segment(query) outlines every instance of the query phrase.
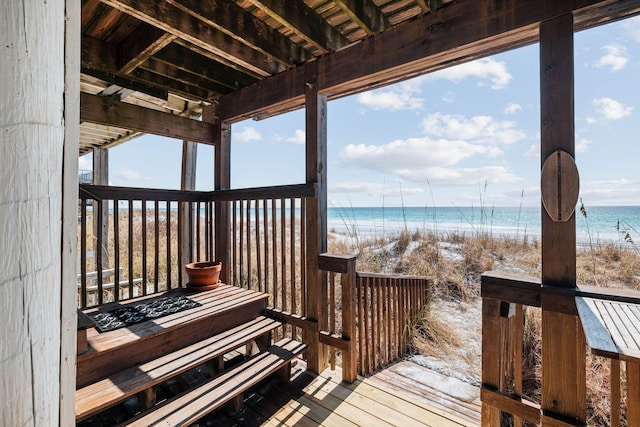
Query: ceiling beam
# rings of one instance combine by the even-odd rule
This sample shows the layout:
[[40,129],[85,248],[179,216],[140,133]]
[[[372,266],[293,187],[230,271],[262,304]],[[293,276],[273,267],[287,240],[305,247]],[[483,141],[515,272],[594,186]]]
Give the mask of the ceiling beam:
[[335,3],[363,30],[369,35],[372,35],[384,31],[390,27],[390,23],[381,11],[372,0],[334,0]]
[[246,0],[248,1],[285,27],[292,30],[293,32],[324,53],[336,50],[349,44],[349,40],[335,28],[329,24],[302,0]]
[[233,89],[250,85],[256,82],[257,79],[226,66],[192,51],[184,46],[176,44],[171,44],[156,54],[155,58],[179,68]]
[[175,66],[159,60],[155,58],[150,58],[143,64],[139,68],[165,77],[174,80],[190,85],[218,94],[225,94],[231,92],[232,88],[220,84],[216,82],[202,77]]
[[168,92],[172,92],[191,99],[209,100],[212,94],[197,88],[159,76],[149,74],[147,71],[135,69],[128,74],[121,73],[118,66],[118,52],[117,48],[109,44],[91,37],[83,36],[81,46],[81,72],[93,76],[106,82],[147,94],[160,99],[168,100]]
[[429,9],[429,5],[427,4],[427,0],[416,0],[416,2],[420,7],[423,13],[427,12],[431,9]]
[[118,46],[118,66],[121,73],[127,74],[139,66],[156,53],[177,38],[174,34],[168,33],[162,30],[144,23],[142,23],[131,35]]
[[206,49],[261,76],[268,76],[285,70],[287,66],[280,62],[266,57],[262,53],[247,47],[247,45],[209,25],[197,18],[185,12],[179,8],[163,0],[101,0],[106,4],[138,19]]
[[185,12],[190,14],[231,37],[264,54],[288,66],[301,63],[311,58],[310,54],[299,45],[295,44],[288,38],[234,3],[227,0],[167,0]]
[[[354,45],[318,58],[318,89],[332,99],[390,84],[453,65],[530,44],[539,40],[539,22],[573,11],[575,31],[640,13],[640,0],[576,0],[559,2],[555,0],[487,0],[468,2],[452,2],[435,12],[426,14]],[[304,102],[305,70],[308,64],[271,77],[222,97],[216,111],[223,120],[232,122],[251,117],[270,116],[302,107]]]
[[198,142],[213,145],[215,140],[215,126],[208,123],[142,107],[89,94],[81,93],[80,102],[80,121],[122,128],[137,132],[141,132],[173,138]]

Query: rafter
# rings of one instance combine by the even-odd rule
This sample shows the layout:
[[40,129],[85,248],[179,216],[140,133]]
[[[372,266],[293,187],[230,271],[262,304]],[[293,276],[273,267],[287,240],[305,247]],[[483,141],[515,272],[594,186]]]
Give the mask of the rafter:
[[139,68],[179,82],[203,89],[216,94],[225,94],[231,92],[232,88],[222,85],[217,82],[207,79],[169,64],[154,58],[149,58],[146,62],[139,67]]
[[430,10],[426,0],[416,0],[416,2],[420,7],[423,13],[426,12],[427,12]]
[[287,65],[300,64],[311,57],[307,51],[242,8],[227,0],[166,0],[187,13],[198,18],[209,25],[275,60]]
[[302,0],[246,0],[264,12],[285,27],[290,29],[296,34],[323,52],[327,52],[336,50],[349,44],[349,40],[344,36],[339,31],[329,24]]
[[167,33],[155,27],[150,26],[146,24],[141,24],[129,37],[118,46],[118,58],[119,72],[127,74],[139,66],[150,57],[177,38],[174,34]]
[[237,87],[246,86],[256,82],[256,78],[246,75],[226,66],[192,51],[181,45],[175,44],[171,44],[155,55],[155,58],[168,64],[171,64],[178,68],[210,80],[214,81],[231,89],[236,89]]
[[[640,13],[640,0],[577,0],[562,2],[554,0],[516,0],[508,2],[501,0],[487,0],[480,2],[453,2],[442,8],[435,14],[423,14],[420,18],[401,25],[347,48],[319,57],[317,61],[319,90],[331,99],[375,88],[446,67],[533,43],[539,39],[539,23],[565,13],[574,13],[575,31]],[[287,71],[221,97],[216,111],[223,120],[232,122],[251,117],[269,116],[302,107],[306,85],[305,71],[309,64]]]
[[117,127],[134,131],[148,133],[173,138],[210,144],[214,144],[215,126],[208,123],[146,108],[89,94],[82,93],[80,99],[80,121]]
[[390,23],[381,11],[372,0],[334,0],[334,2],[355,22],[369,35],[372,35],[383,31],[390,27]]
[[162,99],[167,99],[169,91],[184,96],[208,101],[212,94],[194,87],[186,85],[181,82],[171,80],[164,77],[150,74],[144,70],[135,69],[127,74],[120,72],[117,61],[118,53],[117,48],[99,40],[86,36],[82,38],[81,72],[90,75],[109,83],[141,92]]
[[106,4],[174,35],[204,48],[261,76],[267,76],[285,70],[287,65],[274,60],[265,60],[264,54],[247,47],[247,45],[209,25],[168,2],[157,0],[101,0]]

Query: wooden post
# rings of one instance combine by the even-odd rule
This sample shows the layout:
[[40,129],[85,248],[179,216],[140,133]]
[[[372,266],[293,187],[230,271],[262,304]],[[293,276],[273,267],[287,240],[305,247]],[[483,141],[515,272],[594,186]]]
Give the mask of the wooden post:
[[348,271],[342,274],[341,280],[342,286],[342,311],[343,315],[342,322],[342,337],[349,340],[349,344],[348,351],[342,355],[342,379],[347,382],[352,383],[357,379],[357,353],[356,330],[356,256],[348,260]]
[[[181,191],[195,190],[196,178],[197,146],[197,142],[187,141],[183,141],[181,179]],[[182,219],[182,249],[181,254],[182,258],[179,265],[182,266],[193,261],[193,236],[190,231],[193,230],[192,226],[194,213],[190,208],[190,203],[184,202],[180,212]],[[186,284],[187,279],[186,275],[182,275],[183,279],[182,285]],[[195,215],[199,215],[198,211]]]
[[[69,425],[73,424],[74,393],[69,394],[69,382],[75,360],[74,306],[69,306],[70,288],[75,289],[75,248],[71,234],[72,223],[77,227],[77,198],[70,202],[77,190],[78,117],[77,103],[79,60],[73,63],[77,68],[65,68],[65,58],[76,58],[79,51],[65,52],[65,29],[72,31],[68,47],[74,49],[79,41],[79,6],[63,0],[50,0],[46,2],[5,1],[0,14],[0,31],[2,42],[2,60],[0,64],[0,186],[0,310],[0,372],[1,379],[0,424],[8,426],[41,425]],[[69,6],[69,23],[65,21],[65,6]],[[63,286],[62,277],[72,280]]]
[[[213,104],[203,110],[203,121],[214,124],[216,128],[214,137],[215,141],[214,190],[217,191],[230,189],[231,139],[231,125],[220,121],[216,114],[216,104]],[[220,280],[225,283],[229,283],[230,260],[230,241],[229,218],[229,202],[215,202],[215,209],[214,218],[215,226],[215,259],[222,262],[222,270],[220,274]]]
[[[542,307],[543,329],[542,348],[543,364],[542,393],[543,425],[552,425],[551,417],[557,415],[581,422],[585,422],[586,412],[585,356],[584,336],[577,316],[553,311],[549,307],[557,305],[553,295],[545,298],[544,287],[552,286],[573,288],[576,284],[576,244],[575,213],[568,220],[554,221],[542,206],[542,268],[543,300]],[[551,154],[561,149],[573,157],[575,152],[574,111],[573,15],[567,14],[542,23],[540,28],[541,122],[541,159],[542,165]],[[549,183],[541,182],[542,188]]]
[[60,408],[58,425],[73,425],[75,421],[75,404],[77,325],[77,317],[76,313],[77,299],[76,275],[77,271],[77,243],[78,223],[77,219],[78,199],[78,166],[80,105],[79,100],[80,88],[81,14],[81,4],[74,0],[65,0],[65,48],[64,52],[65,72],[63,168],[62,183],[62,221],[61,292],[60,368]]
[[[306,183],[316,183],[316,197],[307,200],[305,216],[306,220],[306,270],[307,274],[306,311],[305,315],[318,321],[319,330],[327,330],[327,293],[326,278],[322,278],[318,265],[318,255],[325,252],[327,247],[327,224],[326,220],[327,202],[327,190],[326,186],[327,176],[326,166],[327,156],[327,104],[326,97],[318,92],[317,79],[317,67],[307,67],[308,73],[306,77]],[[316,332],[304,331],[304,341],[308,345],[307,358],[307,367],[314,372],[319,373],[328,366],[328,357],[326,345],[320,343]]]
[[[108,240],[109,218],[109,206],[105,204],[102,210],[102,221],[99,221],[95,213],[93,220],[95,241],[102,241],[102,248],[95,248],[94,255],[96,271],[108,269],[110,264],[109,261]],[[93,151],[93,185],[109,185],[109,150],[105,148],[95,148]],[[97,264],[98,257],[97,250],[102,250],[101,258],[102,262],[101,266]],[[97,239],[98,233],[101,233],[101,239]]]

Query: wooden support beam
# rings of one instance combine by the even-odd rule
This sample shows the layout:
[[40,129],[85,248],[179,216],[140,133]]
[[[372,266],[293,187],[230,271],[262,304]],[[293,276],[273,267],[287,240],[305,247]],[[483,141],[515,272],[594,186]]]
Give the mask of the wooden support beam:
[[416,2],[420,7],[423,13],[427,12],[430,10],[429,5],[428,5],[426,0],[416,0]]
[[121,73],[128,74],[143,63],[149,58],[177,38],[174,34],[167,33],[155,27],[150,26],[146,24],[142,24],[125,40],[118,46],[118,66]]
[[[574,49],[573,42],[574,20],[570,12],[541,23],[540,28],[541,145],[541,164],[557,150],[562,150],[573,156],[575,151],[574,114]],[[585,338],[577,316],[550,311],[556,308],[551,295],[551,300],[542,298],[542,372],[542,408],[546,415],[555,415],[584,424],[586,417]],[[575,214],[566,221],[553,221],[542,205],[542,287],[551,286],[576,288],[576,247]],[[547,416],[542,418],[542,426],[554,425]]]
[[[203,109],[203,121],[215,125],[215,143],[216,143],[214,163],[214,191],[222,191],[230,189],[231,171],[231,125],[220,121],[217,116],[216,105],[214,104]],[[229,274],[230,270],[230,254],[231,248],[230,227],[229,202],[220,201],[216,201],[214,207],[215,229],[215,259],[222,262],[222,270],[220,274],[220,279],[227,284],[231,278]]]
[[[318,255],[325,252],[327,248],[327,186],[327,172],[326,168],[327,156],[327,102],[326,97],[318,92],[317,77],[317,70],[310,67],[306,78],[306,162],[306,180],[308,184],[313,183],[317,186],[317,197],[307,200],[305,216],[306,220],[306,256],[307,288],[305,305],[307,316],[318,321],[319,330],[327,330],[327,296],[326,276],[322,275],[318,265]],[[318,335],[303,331],[303,338],[308,347],[307,358],[308,368],[314,372],[320,373],[327,367],[328,361],[327,347],[319,342]]]
[[184,64],[178,67],[172,64],[153,58],[149,58],[145,63],[139,66],[139,68],[158,75],[184,84],[215,94],[225,94],[233,91],[230,87],[221,84],[215,81],[210,80],[201,77],[183,69]]
[[[197,143],[189,141],[183,141],[182,156],[181,181],[181,191],[194,191],[196,182],[197,148]],[[182,258],[179,262],[181,267],[188,263],[192,262],[193,248],[193,236],[191,232],[193,229],[193,212],[190,208],[188,203],[183,203],[181,208],[182,222],[182,239],[183,247],[181,252]],[[186,284],[186,278],[183,274],[183,285]],[[195,216],[199,216],[198,211]]]
[[104,3],[112,7],[159,28],[193,44],[201,46],[228,60],[263,76],[267,76],[285,70],[287,66],[277,61],[264,61],[264,55],[255,50],[249,48],[243,43],[168,2],[157,0],[103,0]]
[[173,43],[156,54],[155,58],[159,60],[178,67],[183,70],[213,81],[234,90],[237,86],[245,86],[257,82],[256,78],[234,69],[193,51],[179,43]]
[[[93,151],[93,185],[99,185],[104,186],[109,185],[109,150],[106,148],[95,148]],[[93,223],[94,234],[97,238],[97,233],[101,233],[101,242],[108,242],[109,222],[109,210],[103,208],[101,222],[94,214]],[[109,268],[109,252],[108,245],[104,245],[101,249],[102,253],[101,259],[102,265],[95,265],[95,271],[104,270]],[[99,229],[98,224],[101,224],[101,229]]]
[[249,47],[263,53],[273,60],[286,65],[299,64],[311,58],[310,54],[300,46],[294,43],[288,38],[234,3],[227,0],[168,0],[180,9],[196,17],[202,21],[233,38],[240,41]]
[[215,127],[209,123],[199,121],[146,108],[93,95],[83,93],[80,98],[81,106],[80,121],[110,126],[109,125],[146,133],[209,144],[213,144],[215,132]]
[[349,44],[349,40],[320,16],[302,0],[247,0],[252,4],[264,12],[272,18],[287,28],[291,28],[293,32],[324,53],[336,50]]
[[[425,14],[412,21],[333,53],[322,56],[315,61],[263,80],[251,86],[234,92],[221,98],[218,110],[222,119],[233,122],[252,117],[264,117],[304,107],[305,67],[318,67],[318,90],[331,99],[371,89],[453,65],[536,42],[540,22],[568,12],[575,13],[574,29],[578,30],[640,12],[640,2],[636,0],[621,0],[616,2],[597,0],[559,2],[555,0],[518,0],[507,2],[500,0],[455,2],[433,13]],[[599,8],[607,8],[606,18],[598,13]]]
[[[60,289],[60,342],[58,355],[51,354],[50,357],[59,360],[60,371],[59,380],[59,418],[48,422],[60,425],[72,425],[75,421],[75,389],[77,342],[78,336],[83,334],[77,328],[78,317],[76,308],[78,300],[77,287],[68,285],[76,282],[78,262],[78,159],[80,124],[78,120],[79,112],[80,77],[78,71],[80,64],[81,4],[75,0],[65,0],[64,33],[64,109],[63,113],[64,133],[64,142],[62,150],[62,167],[61,240],[60,279],[62,285]],[[3,399],[14,412],[21,403],[19,398],[12,400],[7,392],[7,378],[5,372],[9,368],[0,361],[4,382]],[[8,348],[19,348],[19,344],[3,335],[3,347]],[[34,386],[40,382],[36,377],[30,380],[24,379]],[[54,342],[57,337],[53,334],[45,338],[49,342]],[[0,413],[8,408],[0,403]],[[39,352],[43,362],[48,356]],[[47,405],[54,405],[54,397],[50,396],[52,400]],[[6,190],[11,188],[11,184],[4,184]],[[43,87],[49,87],[51,82],[47,81]],[[45,302],[49,307],[53,301]],[[12,320],[3,318],[4,323]],[[56,40],[60,35],[51,37]],[[3,80],[7,79],[7,75],[3,75]],[[37,162],[32,164],[32,168],[36,166]],[[42,417],[37,419],[46,422]],[[43,323],[39,327],[48,326]],[[52,318],[57,317],[52,312]],[[4,301],[5,296],[0,292]],[[56,187],[51,185],[50,190]],[[51,200],[49,195],[46,200]]]
[[333,0],[349,17],[352,20],[369,35],[372,35],[383,31],[390,27],[390,24],[388,20],[377,6],[372,0]]

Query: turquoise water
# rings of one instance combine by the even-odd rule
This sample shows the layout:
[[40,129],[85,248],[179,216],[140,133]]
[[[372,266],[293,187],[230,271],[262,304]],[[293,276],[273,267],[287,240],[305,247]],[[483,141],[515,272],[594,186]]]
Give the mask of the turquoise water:
[[[370,237],[379,237],[400,232],[405,229],[409,231],[421,231],[487,233],[503,235],[539,237],[541,228],[541,208],[525,207],[491,207],[487,208],[471,207],[440,207],[432,208],[408,207],[402,208],[352,207],[346,208],[330,207],[328,211],[328,226],[329,230]],[[589,235],[593,241],[617,241],[624,238],[623,232],[627,231],[633,240],[640,242],[640,206],[621,206],[609,207],[586,207],[586,217],[577,209],[576,214],[576,234],[578,242],[589,242]]]

